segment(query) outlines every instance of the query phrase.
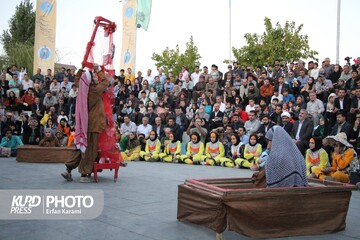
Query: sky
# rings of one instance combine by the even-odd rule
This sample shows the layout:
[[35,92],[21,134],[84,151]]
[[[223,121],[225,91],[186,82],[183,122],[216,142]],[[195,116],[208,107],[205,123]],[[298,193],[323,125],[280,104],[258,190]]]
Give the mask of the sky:
[[[136,70],[144,73],[148,69],[156,70],[155,62],[151,60],[152,52],[161,53],[167,47],[174,49],[178,44],[181,52],[185,52],[185,45],[192,35],[201,57],[200,61],[201,66],[217,64],[221,70],[226,71],[226,64],[222,61],[229,58],[229,0],[153,0],[150,23],[147,32],[142,29],[137,30]],[[286,21],[295,22],[297,26],[303,24],[302,35],[308,34],[310,48],[319,52],[317,58],[321,61],[328,56],[334,64],[336,60],[336,44],[337,0],[271,0],[254,0],[250,1],[238,0],[231,0],[231,45],[236,48],[241,48],[246,42],[244,38],[244,33],[256,33],[261,34],[265,31],[264,18],[269,17],[274,25],[277,21],[283,26]],[[114,42],[117,48],[114,64],[117,74],[120,67],[120,58],[122,23],[122,3],[118,0],[57,0],[57,20],[56,47],[58,55],[58,62],[80,66],[88,42],[93,29],[93,20],[95,16],[102,16],[117,23],[118,27],[114,35]],[[357,29],[357,15],[360,4],[360,0],[341,0],[340,45],[339,64],[345,64],[344,57],[349,56],[355,58],[360,56],[358,40],[360,37],[360,33]],[[8,0],[2,7],[2,12],[0,16],[0,32],[8,28],[8,22],[21,0]],[[35,0],[32,1],[36,7]]]

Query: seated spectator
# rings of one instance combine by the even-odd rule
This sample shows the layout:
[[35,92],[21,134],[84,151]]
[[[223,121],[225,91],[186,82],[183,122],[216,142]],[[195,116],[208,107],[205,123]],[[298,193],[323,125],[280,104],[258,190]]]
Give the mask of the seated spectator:
[[57,129],[55,132],[55,136],[57,139],[61,147],[66,146],[68,146],[68,137],[63,134],[62,130]]
[[58,125],[57,129],[62,131],[63,135],[67,137],[69,137],[71,129],[69,124],[68,123],[64,117],[63,119],[61,119],[59,124]]
[[35,97],[34,93],[33,88],[29,88],[26,93],[22,96],[19,102],[18,109],[19,114],[23,111],[32,111],[31,106],[31,105],[35,103]]
[[[320,73],[317,81],[316,84],[316,92],[317,98],[326,103],[328,99],[328,97],[330,93],[333,89],[333,85],[331,81],[332,80],[325,79],[324,75],[321,74]],[[345,88],[344,91],[346,92]]]
[[149,135],[152,129],[152,127],[149,123],[148,125],[148,119],[147,117],[143,117],[142,120],[142,124],[140,124],[137,128],[137,134],[140,135],[138,134],[142,134],[146,137],[144,138],[147,139],[149,138]]
[[27,132],[23,134],[23,139],[26,144],[34,145],[38,145],[40,141],[41,137],[41,128],[36,118],[30,117],[29,116],[28,125],[29,127]]
[[44,138],[39,142],[39,146],[44,147],[60,147],[60,144],[58,140],[54,135],[52,130],[48,128],[45,128],[44,131]]
[[307,104],[307,108],[306,109],[308,113],[312,116],[314,123],[314,125],[317,125],[319,122],[319,118],[322,113],[323,115],[324,109],[324,105],[322,101],[316,98],[316,93],[311,93],[309,94],[310,100]]
[[338,111],[336,115],[336,120],[337,122],[332,128],[330,135],[334,136],[339,133],[342,132],[344,132],[349,140],[352,135],[352,131],[353,126],[347,122],[346,121],[346,113],[342,111]]
[[338,181],[344,183],[349,183],[349,167],[351,167],[352,162],[357,161],[357,159],[355,156],[355,152],[352,145],[348,141],[345,133],[341,132],[333,136],[329,136],[326,138],[334,148],[332,155],[332,166],[327,168],[322,172],[325,174],[320,175],[319,178],[321,180],[325,180]]
[[19,100],[16,96],[14,91],[9,91],[8,94],[9,96],[6,98],[5,103],[6,108],[13,112],[17,111],[18,110]]
[[324,171],[327,167],[329,163],[328,155],[326,151],[322,148],[322,138],[320,137],[311,137],[309,141],[309,148],[306,152],[305,158],[306,164],[306,174],[308,178],[319,178],[322,174],[323,176],[323,169]]
[[0,145],[1,148],[10,148],[11,150],[10,156],[12,157],[16,157],[17,153],[17,147],[23,145],[23,143],[19,136],[13,135],[12,134],[12,130],[10,129],[6,129],[5,132],[5,137],[2,138]]
[[12,78],[9,82],[9,91],[8,89],[7,93],[9,97],[9,92],[12,91],[13,91],[16,97],[19,98],[20,98],[20,89],[22,85],[21,81],[18,78],[17,74],[13,74]]
[[43,101],[43,105],[45,106],[46,110],[50,109],[50,107],[55,106],[56,102],[57,104],[57,99],[56,97],[52,95],[51,91],[47,91]]
[[300,92],[303,97],[308,101],[309,101],[309,94],[313,92],[316,92],[316,88],[315,81],[313,77],[309,77],[309,80],[308,81],[301,90]]
[[245,122],[245,124],[244,126],[246,130],[246,134],[250,136],[252,134],[256,133],[258,130],[261,124],[260,120],[256,117],[256,112],[254,111],[250,111],[249,115],[248,113],[249,120]]

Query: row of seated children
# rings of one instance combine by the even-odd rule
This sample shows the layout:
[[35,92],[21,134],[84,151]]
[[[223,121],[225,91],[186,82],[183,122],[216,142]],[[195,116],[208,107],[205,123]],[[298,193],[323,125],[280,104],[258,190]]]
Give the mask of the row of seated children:
[[161,152],[161,143],[157,136],[156,131],[151,131],[147,140],[144,151],[141,151],[140,143],[135,133],[130,133],[126,149],[126,151],[121,153],[122,157],[125,161],[130,161],[138,159],[153,162],[158,161],[179,163],[205,165],[219,165],[232,168],[234,167],[258,169],[264,165],[265,158],[261,158],[262,152],[262,148],[261,144],[257,142],[257,136],[251,134],[249,144],[243,144],[240,140],[238,134],[231,134],[231,145],[227,154],[225,154],[225,149],[223,144],[219,141],[219,137],[217,133],[213,132],[210,135],[210,140],[205,146],[200,140],[200,136],[196,131],[190,135],[190,140],[187,144],[186,153],[182,155],[182,147],[180,141],[176,141],[173,133],[169,133],[168,139],[165,144],[165,148]]

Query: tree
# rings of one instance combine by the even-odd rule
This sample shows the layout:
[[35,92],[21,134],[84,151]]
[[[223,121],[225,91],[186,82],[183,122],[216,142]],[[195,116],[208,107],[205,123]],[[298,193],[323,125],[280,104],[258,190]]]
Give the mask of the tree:
[[186,49],[184,53],[180,53],[179,45],[176,45],[175,49],[171,49],[170,50],[168,46],[161,54],[155,53],[152,54],[152,59],[156,62],[155,64],[158,68],[161,67],[163,68],[166,75],[171,69],[176,77],[179,74],[183,65],[186,65],[189,72],[190,73],[194,71],[196,65],[200,65],[199,59],[202,58],[198,52],[198,48],[194,44],[193,36],[190,36],[190,42],[186,42]]
[[33,67],[34,40],[35,38],[35,12],[33,9],[33,4],[28,0],[24,0],[17,6],[14,14],[9,21],[9,29],[3,31],[2,35],[0,36],[0,40],[3,45],[6,55],[2,57],[8,59],[10,64],[15,64],[19,66],[25,65],[28,70],[32,71]]
[[246,33],[244,36],[248,44],[239,49],[232,48],[235,57],[239,63],[254,66],[263,66],[267,64],[272,64],[277,59],[288,62],[296,61],[302,59],[306,59],[310,58],[319,61],[315,57],[319,52],[310,49],[309,44],[309,40],[307,35],[301,35],[300,33],[303,27],[303,23],[296,28],[295,22],[290,23],[286,21],[284,28],[277,22],[274,28],[271,21],[269,18],[265,17],[264,21],[265,31],[262,35]]

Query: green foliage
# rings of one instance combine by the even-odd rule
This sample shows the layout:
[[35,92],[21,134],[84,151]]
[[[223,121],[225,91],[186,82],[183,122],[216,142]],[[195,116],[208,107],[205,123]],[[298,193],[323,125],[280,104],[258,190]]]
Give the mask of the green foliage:
[[191,36],[190,41],[186,43],[186,49],[184,53],[180,53],[179,45],[176,45],[175,49],[171,49],[170,50],[168,46],[161,54],[155,53],[152,54],[152,60],[154,60],[157,67],[162,67],[167,75],[171,69],[176,77],[180,73],[182,65],[186,65],[189,72],[190,73],[194,71],[196,65],[200,65],[199,59],[202,58],[198,52],[198,48],[194,44],[193,36]]
[[18,43],[13,45],[10,49],[9,54],[9,58],[8,62],[12,65],[13,64],[17,65],[20,70],[20,67],[25,66],[27,70],[27,73],[31,75],[32,77],[34,54],[34,49],[33,45],[26,43]]
[[297,28],[294,21],[290,23],[286,21],[284,28],[277,22],[274,28],[271,21],[269,18],[265,17],[264,21],[265,31],[262,35],[246,33],[244,36],[248,44],[239,49],[232,48],[235,57],[239,63],[254,66],[263,66],[267,64],[273,64],[276,59],[289,62],[296,61],[300,59],[306,59],[310,58],[319,61],[314,57],[319,53],[316,51],[310,50],[308,36],[300,33],[303,27],[302,23]]
[[[3,31],[2,35],[0,36],[0,40],[3,45],[6,54],[5,58],[7,58],[10,64],[16,64],[19,66],[25,65],[28,70],[32,70],[33,60],[34,47],[35,31],[35,12],[33,9],[33,4],[28,0],[24,0],[17,6],[14,14],[9,21],[9,29]],[[31,57],[29,59],[29,53]],[[23,60],[23,62],[19,61]]]

